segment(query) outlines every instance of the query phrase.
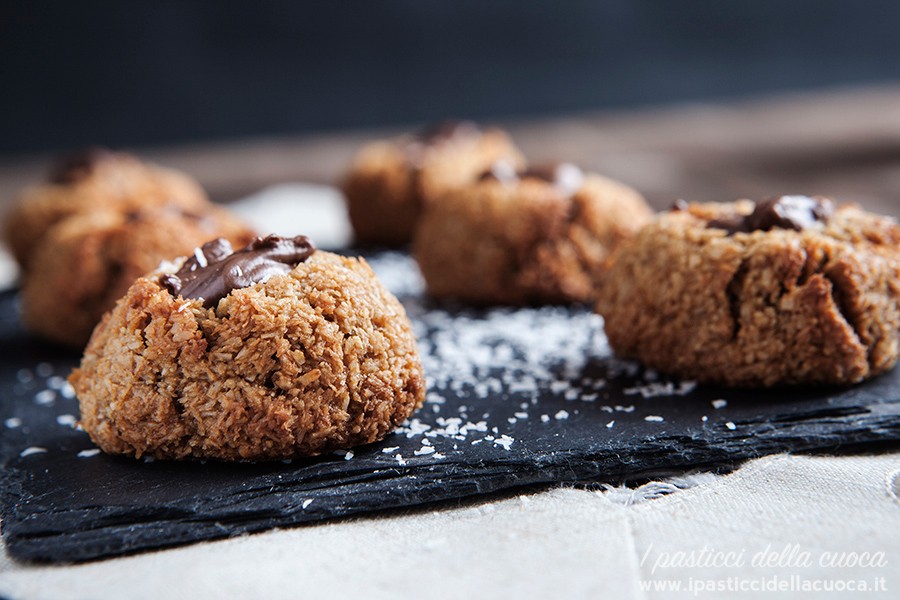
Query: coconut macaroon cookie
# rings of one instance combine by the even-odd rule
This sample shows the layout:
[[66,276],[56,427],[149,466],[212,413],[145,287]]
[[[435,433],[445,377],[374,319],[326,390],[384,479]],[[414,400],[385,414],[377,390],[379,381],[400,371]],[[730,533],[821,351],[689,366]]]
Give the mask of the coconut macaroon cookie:
[[22,287],[22,309],[24,323],[29,330],[47,339],[79,348],[84,348],[94,327],[137,278],[158,268],[161,262],[189,253],[196,247],[212,239],[222,236],[240,247],[248,243],[256,236],[249,227],[225,210],[211,205],[194,212],[170,205],[145,207],[128,213],[117,210],[95,210],[72,216],[51,227],[33,253]]
[[307,456],[377,441],[405,420],[424,400],[425,382],[411,326],[402,306],[380,283],[364,261],[317,251],[305,236],[288,239],[268,235],[235,252],[222,240],[208,243],[192,255],[163,270],[139,279],[96,328],[80,365],[69,378],[81,404],[81,425],[99,447],[109,453],[179,459],[263,460]]
[[504,131],[496,128],[481,129],[473,122],[441,122],[416,134],[397,139],[370,143],[361,149],[342,185],[346,198],[348,213],[357,242],[365,244],[401,245],[409,242],[424,206],[432,202],[446,191],[469,182],[496,161],[503,159],[519,165],[523,158]]
[[612,347],[620,356],[639,359],[645,365],[680,377],[735,386],[769,386],[787,384],[850,384],[891,369],[897,360],[900,329],[900,227],[890,218],[870,214],[851,204],[835,209],[833,201],[823,197],[781,196],[755,203],[747,200],[724,204],[680,204],[643,229],[618,255],[597,303]]
[[425,211],[416,234],[414,253],[432,296],[482,304],[513,304],[583,302],[593,300],[597,286],[601,284],[611,252],[650,220],[652,213],[640,194],[622,183],[594,174],[586,174],[573,165],[565,163],[530,168],[518,171],[511,165],[498,162],[477,181],[446,194]]
[[5,238],[15,258],[21,266],[28,267],[34,249],[41,241],[45,233],[56,223],[75,214],[98,209],[133,211],[145,206],[162,205],[176,205],[188,210],[204,208],[209,204],[206,194],[193,179],[179,172],[148,164],[129,154],[97,148],[90,148],[61,158],[52,169],[47,182],[25,189],[7,217],[4,226]]

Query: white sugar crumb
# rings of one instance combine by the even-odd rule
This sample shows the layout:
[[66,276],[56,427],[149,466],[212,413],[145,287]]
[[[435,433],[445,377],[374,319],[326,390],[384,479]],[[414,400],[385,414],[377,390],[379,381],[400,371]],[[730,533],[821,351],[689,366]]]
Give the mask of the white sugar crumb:
[[560,410],[553,416],[557,420],[561,420],[568,419],[569,417],[569,413],[565,410]]
[[436,449],[432,446],[422,446],[422,447],[414,451],[414,455],[419,456],[431,454],[435,453]]
[[398,447],[400,446],[394,446],[390,447],[386,447],[382,449],[382,453],[388,454],[392,454],[393,453],[400,448]]
[[514,424],[519,420],[515,417],[509,417],[506,421],[510,424]]
[[39,392],[34,396],[34,400],[37,404],[46,406],[54,403],[56,398],[56,392],[50,389],[46,389]]
[[75,392],[73,387],[66,381],[59,390],[61,396],[66,399],[71,399],[75,398]]
[[629,395],[640,395],[644,398],[650,398],[662,396],[683,396],[688,394],[696,388],[697,383],[694,381],[683,381],[677,384],[670,382],[652,382],[644,385],[623,389],[624,394]]
[[32,446],[25,449],[20,452],[19,456],[23,458],[35,454],[46,453],[47,449],[42,447]]
[[77,453],[77,458],[87,458],[91,457],[96,456],[101,453],[100,449],[93,448],[95,449],[90,449],[82,450]]
[[505,434],[504,434],[497,438],[492,440],[495,445],[502,446],[506,450],[510,450],[511,445],[516,441],[511,437]]
[[301,509],[306,509],[313,501],[313,499],[305,499],[301,504]]
[[529,416],[527,412],[517,412],[513,415],[518,419],[527,419]]
[[74,427],[77,421],[76,417],[70,414],[57,415],[56,420],[57,424],[64,426]]
[[616,405],[614,408],[616,412],[632,413],[635,409],[635,405],[624,406],[620,405]]
[[343,456],[344,460],[349,460],[353,458],[354,457],[354,453],[352,450],[348,450]]
[[707,422],[708,420],[708,416],[704,415],[701,417],[701,421],[703,422]]
[[22,424],[22,420],[17,417],[9,417],[4,422],[5,427],[12,429],[19,428]]
[[644,417],[644,420],[648,422],[663,422],[664,420],[665,419],[661,416],[655,415],[648,415]]
[[394,457],[400,466],[405,466],[407,463],[400,453],[396,453]]
[[728,404],[727,400],[723,399],[716,399],[711,401],[711,403],[714,409],[719,409],[724,408]]
[[606,427],[610,429],[614,427],[615,423],[615,420],[611,420],[613,421],[609,421],[606,425]]
[[736,424],[730,421],[725,423],[726,428],[730,430],[736,430]]
[[542,414],[540,418],[541,422],[546,423],[550,421],[551,420],[550,416],[546,414]]

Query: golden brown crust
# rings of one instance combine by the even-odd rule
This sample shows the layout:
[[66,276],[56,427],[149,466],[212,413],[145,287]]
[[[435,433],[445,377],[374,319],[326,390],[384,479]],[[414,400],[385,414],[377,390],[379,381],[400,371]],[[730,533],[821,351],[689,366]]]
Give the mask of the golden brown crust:
[[522,156],[504,132],[498,129],[489,129],[478,135],[453,138],[425,148],[412,160],[406,149],[411,140],[407,137],[396,140],[370,143],[361,149],[342,185],[346,197],[348,213],[358,243],[396,246],[410,242],[424,206],[448,190],[469,182],[498,160],[506,160],[516,165],[523,164]]
[[72,215],[98,209],[130,211],[146,206],[176,205],[186,209],[202,209],[208,205],[206,194],[193,179],[179,172],[144,163],[130,155],[122,153],[109,153],[94,165],[89,173],[70,183],[45,183],[26,188],[7,216],[4,225],[4,236],[15,258],[23,268],[27,268],[34,250],[48,230],[55,224]]
[[51,227],[35,250],[22,289],[23,319],[28,329],[51,340],[82,349],[105,311],[109,310],[137,278],[159,267],[161,261],[174,259],[217,237],[225,237],[237,247],[247,244],[255,234],[251,229],[223,209],[210,205],[199,211],[186,213],[175,207],[150,207],[127,214],[120,211],[96,210],[69,217]]
[[591,301],[605,272],[609,253],[650,219],[652,213],[639,193],[624,184],[596,175],[588,175],[580,189],[570,198],[551,184],[529,177],[512,184],[489,179],[449,192],[428,207],[416,233],[414,252],[431,295],[482,304],[517,304]]
[[379,283],[366,262],[319,251],[287,275],[272,277],[268,282],[233,291],[214,308],[204,309],[201,301],[173,297],[152,277],[140,278],[95,330],[81,364],[69,378],[79,398],[84,429],[105,452],[162,458],[208,458],[228,460],[261,460],[307,456],[377,441],[406,419],[424,399],[425,381],[410,324],[400,303]]
[[618,253],[598,303],[612,348],[623,357],[637,358],[650,367],[685,378],[730,385],[767,386],[786,384],[850,384],[890,369],[897,360],[900,325],[900,227],[889,218],[872,215],[850,205],[840,207],[825,225],[801,231],[778,229],[730,234],[706,223],[735,214],[748,214],[754,206],[749,200],[729,204],[693,204],[686,209],[660,215]]

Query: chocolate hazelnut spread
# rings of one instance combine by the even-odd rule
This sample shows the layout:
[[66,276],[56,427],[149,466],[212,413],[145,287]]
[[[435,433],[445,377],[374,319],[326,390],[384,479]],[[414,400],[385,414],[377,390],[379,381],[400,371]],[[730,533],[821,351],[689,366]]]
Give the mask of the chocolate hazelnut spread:
[[266,281],[274,275],[287,274],[298,264],[305,261],[315,252],[316,248],[312,241],[304,235],[291,238],[270,235],[256,238],[245,248],[233,252],[229,242],[221,238],[206,243],[193,254],[175,274],[165,274],[160,277],[160,284],[167,288],[173,295],[204,300],[204,306],[211,307],[233,290],[243,288]]
[[726,230],[730,235],[739,232],[768,231],[775,228],[799,231],[813,227],[820,223],[827,223],[834,211],[834,204],[831,199],[818,196],[789,195],[768,198],[757,202],[753,212],[747,215],[734,215],[712,220],[708,223],[708,227]]

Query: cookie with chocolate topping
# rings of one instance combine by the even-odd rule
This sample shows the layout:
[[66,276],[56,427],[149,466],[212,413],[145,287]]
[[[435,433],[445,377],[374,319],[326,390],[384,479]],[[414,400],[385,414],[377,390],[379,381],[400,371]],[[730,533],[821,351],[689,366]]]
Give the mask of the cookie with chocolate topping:
[[137,278],[157,268],[161,261],[174,259],[210,239],[222,236],[239,245],[245,245],[256,233],[224,209],[208,206],[197,212],[170,205],[145,207],[134,211],[96,210],[70,217],[51,227],[35,250],[22,285],[22,311],[26,327],[40,336],[64,344],[82,348],[105,311],[109,310]]
[[522,156],[504,132],[496,128],[482,129],[472,122],[447,121],[430,126],[415,134],[393,140],[370,143],[361,149],[343,183],[349,217],[358,243],[398,246],[409,242],[423,208],[447,191],[471,181],[497,160],[505,160],[517,165],[522,163]]
[[406,419],[424,400],[425,380],[409,321],[401,304],[380,283],[364,261],[315,250],[311,241],[303,236],[289,239],[268,235],[233,253],[224,241],[209,243],[160,270],[137,280],[95,330],[80,365],[69,378],[80,403],[82,428],[107,453],[173,459],[265,460],[310,456],[378,441]]
[[678,203],[672,211],[660,215],[619,252],[597,303],[612,348],[623,357],[638,359],[652,368],[685,378],[734,386],[766,386],[800,384],[851,384],[891,369],[897,361],[900,333],[900,227],[893,219],[869,213],[851,204],[838,207],[829,198],[791,195],[721,204]]
[[457,299],[476,304],[522,304],[583,302],[592,300],[608,266],[607,262],[611,252],[650,220],[652,213],[640,194],[626,185],[598,175],[584,173],[576,166],[566,163],[530,166],[524,169],[499,161],[472,183],[444,195],[439,202],[429,205],[422,218],[414,241],[414,253],[432,296]]
[[55,224],[70,216],[94,210],[134,211],[143,207],[173,205],[189,210],[202,210],[209,204],[205,192],[193,179],[179,172],[148,164],[129,154],[98,148],[89,148],[60,158],[52,167],[46,182],[25,189],[7,217],[4,226],[5,238],[15,258],[23,268],[27,268],[35,249],[40,243],[45,233]]

